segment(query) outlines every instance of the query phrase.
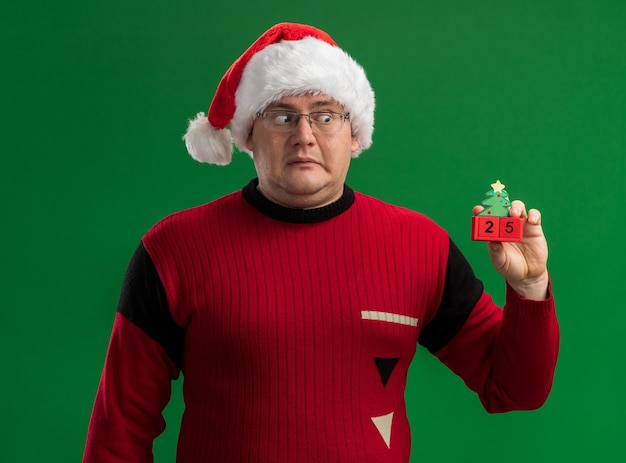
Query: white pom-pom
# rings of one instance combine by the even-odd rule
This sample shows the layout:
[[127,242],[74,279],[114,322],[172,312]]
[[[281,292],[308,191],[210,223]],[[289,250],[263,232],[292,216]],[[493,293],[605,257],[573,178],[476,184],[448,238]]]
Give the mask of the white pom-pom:
[[183,137],[188,151],[192,158],[200,162],[218,165],[226,165],[230,163],[232,159],[232,137],[229,129],[215,129],[209,122],[205,113],[199,112],[195,118],[189,121],[189,125],[186,133]]

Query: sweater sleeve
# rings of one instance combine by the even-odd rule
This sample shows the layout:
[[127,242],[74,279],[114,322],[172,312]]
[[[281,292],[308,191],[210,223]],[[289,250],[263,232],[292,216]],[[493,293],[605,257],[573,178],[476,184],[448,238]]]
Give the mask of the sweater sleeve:
[[89,463],[153,462],[152,446],[154,439],[166,429],[162,412],[169,400],[171,392],[171,380],[179,378],[184,332],[171,318],[164,289],[154,265],[144,246],[140,244],[129,265],[124,281],[105,362],[89,426],[83,462]]
[[[457,375],[461,377],[469,388],[477,393],[485,409],[492,414],[516,410],[529,410],[539,408],[546,400],[551,389],[559,348],[559,330],[551,288],[546,300],[535,301],[522,298],[508,284],[504,309],[495,305],[490,296],[482,291],[482,284],[474,275],[467,261],[460,255],[460,251],[452,249],[450,253],[447,271],[453,274],[446,277],[443,301],[456,301],[455,312],[467,315],[465,321],[446,338],[444,342],[429,350]],[[480,294],[468,311],[461,308],[469,299],[456,294],[469,294]],[[443,304],[439,310],[450,311],[450,307]],[[450,266],[450,259],[454,260],[454,264]]]

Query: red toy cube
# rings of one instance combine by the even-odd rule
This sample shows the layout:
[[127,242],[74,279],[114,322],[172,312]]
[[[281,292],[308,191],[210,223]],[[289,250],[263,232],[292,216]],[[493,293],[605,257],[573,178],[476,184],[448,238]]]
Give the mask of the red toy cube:
[[523,235],[523,220],[519,218],[509,217],[474,216],[472,219],[472,234],[471,239],[477,241],[500,241],[517,242],[522,241]]
[[517,242],[522,241],[523,237],[523,220],[519,218],[509,217],[500,217],[499,240],[502,241],[506,241]]
[[483,241],[498,241],[499,233],[499,217],[479,216],[474,216],[472,219],[472,240]]

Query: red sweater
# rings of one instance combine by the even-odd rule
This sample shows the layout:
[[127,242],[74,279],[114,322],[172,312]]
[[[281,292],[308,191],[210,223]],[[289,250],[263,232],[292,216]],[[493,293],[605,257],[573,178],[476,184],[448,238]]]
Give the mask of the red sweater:
[[165,428],[162,412],[170,397],[171,381],[183,373],[185,409],[179,435],[177,462],[409,462],[410,434],[404,399],[407,370],[419,342],[466,381],[490,413],[541,407],[551,387],[560,337],[552,298],[539,302],[522,299],[508,287],[505,311],[495,306],[446,232],[421,214],[388,204],[348,189],[337,203],[317,210],[289,210],[263,199],[252,182],[245,189],[205,205],[167,217],[147,233],[129,265],[89,429],[84,462],[152,462],[152,442]]

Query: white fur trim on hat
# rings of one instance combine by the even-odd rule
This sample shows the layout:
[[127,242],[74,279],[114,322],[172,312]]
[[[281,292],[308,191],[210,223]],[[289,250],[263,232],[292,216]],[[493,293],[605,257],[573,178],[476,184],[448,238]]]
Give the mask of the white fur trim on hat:
[[268,46],[254,55],[244,69],[239,85],[235,94],[236,109],[231,124],[232,135],[235,144],[240,150],[250,153],[245,145],[257,112],[264,110],[269,104],[286,96],[308,94],[323,94],[332,98],[343,105],[345,111],[350,113],[350,122],[353,135],[359,143],[359,149],[353,154],[354,158],[363,150],[371,147],[373,130],[375,101],[373,91],[362,67],[342,49],[313,37],[306,37],[300,40],[285,40]]

